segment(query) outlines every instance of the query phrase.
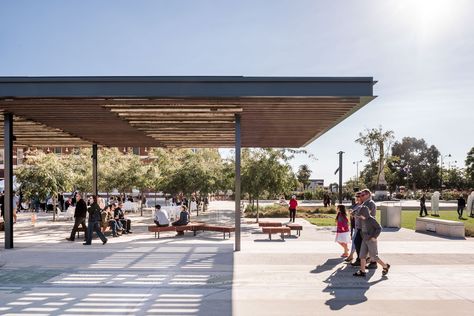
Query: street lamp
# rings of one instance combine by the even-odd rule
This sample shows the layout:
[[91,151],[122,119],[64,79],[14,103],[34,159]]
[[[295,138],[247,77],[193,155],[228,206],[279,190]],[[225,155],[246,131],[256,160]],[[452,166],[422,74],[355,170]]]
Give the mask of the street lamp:
[[357,165],[356,166],[356,182],[358,186],[359,184],[359,174],[358,167],[359,163],[362,163],[362,160],[358,160],[360,161],[353,161],[353,164]]
[[441,155],[440,158],[441,167],[440,170],[440,193],[442,193],[443,185],[443,177],[442,179],[443,173],[443,158],[446,158],[451,157],[451,154],[446,154],[448,155]]

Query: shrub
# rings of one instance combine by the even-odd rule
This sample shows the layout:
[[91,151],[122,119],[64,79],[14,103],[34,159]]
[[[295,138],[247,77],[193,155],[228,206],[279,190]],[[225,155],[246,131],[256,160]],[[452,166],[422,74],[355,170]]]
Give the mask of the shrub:
[[467,226],[469,227],[465,227],[465,236],[468,237],[474,237],[474,228]]
[[313,193],[310,191],[305,191],[304,194],[304,199],[307,200],[311,200],[313,197]]

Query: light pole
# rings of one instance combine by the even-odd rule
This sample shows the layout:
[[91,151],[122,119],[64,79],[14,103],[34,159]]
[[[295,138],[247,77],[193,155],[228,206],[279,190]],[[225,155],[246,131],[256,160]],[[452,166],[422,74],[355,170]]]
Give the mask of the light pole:
[[358,186],[359,184],[359,174],[358,167],[359,163],[362,163],[362,160],[358,160],[360,161],[355,161],[352,163],[356,165],[356,182]]
[[451,154],[446,154],[448,155],[441,155],[440,158],[441,167],[440,170],[440,195],[441,195],[443,187],[443,180],[442,175],[443,177],[443,158],[446,158],[451,157]]

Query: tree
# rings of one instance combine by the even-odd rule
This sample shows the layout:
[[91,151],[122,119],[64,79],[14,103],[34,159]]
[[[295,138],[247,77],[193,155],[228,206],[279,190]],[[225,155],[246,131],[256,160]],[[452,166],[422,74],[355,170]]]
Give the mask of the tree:
[[302,165],[300,165],[297,174],[297,178],[299,182],[303,185],[303,191],[306,190],[306,189],[310,182],[309,179],[311,174],[311,170],[309,169],[308,165],[304,164]]
[[384,169],[386,161],[389,155],[391,146],[394,139],[394,133],[392,130],[384,131],[380,125],[378,128],[367,129],[363,132],[359,133],[359,138],[354,141],[364,146],[364,151],[365,155],[369,158],[369,165],[372,165],[375,161],[377,166],[377,171],[374,183],[375,183],[375,188],[378,189],[382,186],[386,184],[384,176]]
[[414,190],[419,189],[427,189],[435,187],[439,184],[439,172],[438,159],[440,154],[438,150],[435,146],[428,146],[424,139],[419,139],[412,137],[404,137],[401,142],[395,142],[392,148],[392,159],[389,159],[388,166],[392,173],[391,182],[392,185],[406,185]]
[[296,184],[296,179],[288,162],[291,156],[287,151],[274,149],[262,149],[248,150],[243,150],[242,157],[242,192],[248,193],[250,201],[257,200],[257,221],[259,220],[258,203],[259,199],[265,195],[273,197],[286,192],[294,188]]
[[65,160],[52,153],[48,155],[38,151],[29,155],[27,160],[15,170],[16,177],[21,186],[22,192],[26,198],[44,200],[49,198],[53,198],[53,222],[56,218],[56,203],[58,194],[70,190],[73,176],[71,170],[67,166]]
[[468,153],[465,161],[466,171],[466,177],[469,183],[470,187],[474,187],[474,147],[472,147]]

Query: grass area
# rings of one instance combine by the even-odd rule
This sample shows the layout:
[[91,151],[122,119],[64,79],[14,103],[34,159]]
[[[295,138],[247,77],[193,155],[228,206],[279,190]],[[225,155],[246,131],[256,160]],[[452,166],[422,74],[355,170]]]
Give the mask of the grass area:
[[[440,217],[438,218],[443,219],[463,222],[465,225],[466,235],[474,237],[474,218],[469,217],[464,214],[464,218],[467,220],[459,220],[456,210],[448,210],[444,211],[439,211]],[[402,210],[402,227],[405,228],[415,230],[415,223],[416,219],[419,215],[419,211],[406,210]],[[331,214],[325,214],[318,217],[307,218],[308,221],[314,225],[323,226],[335,226],[335,215]],[[380,213],[381,212],[377,211],[377,218],[380,223]]]

